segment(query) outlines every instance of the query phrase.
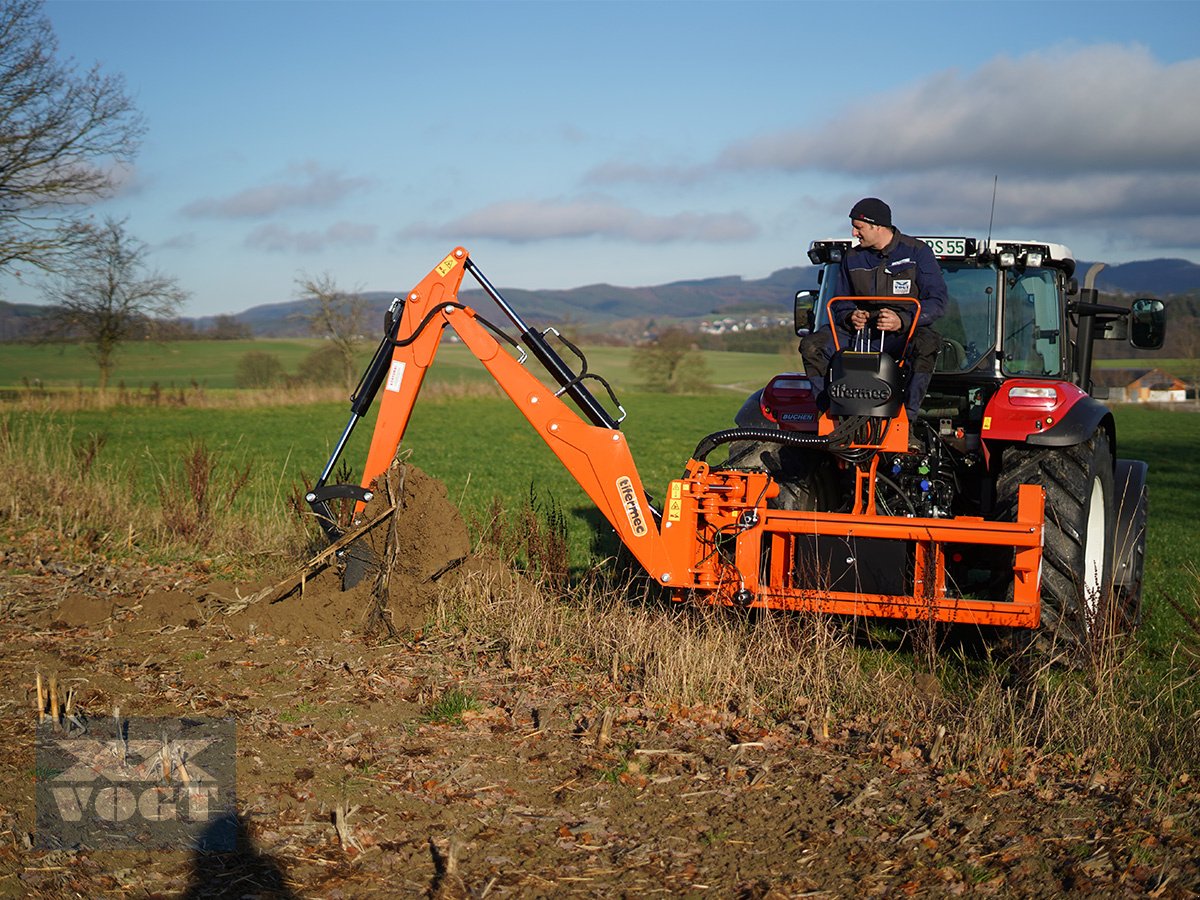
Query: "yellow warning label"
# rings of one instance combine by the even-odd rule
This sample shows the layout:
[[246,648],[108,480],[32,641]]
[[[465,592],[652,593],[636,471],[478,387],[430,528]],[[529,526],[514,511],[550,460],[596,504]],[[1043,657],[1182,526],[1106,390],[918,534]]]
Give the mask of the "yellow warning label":
[[449,254],[435,269],[435,271],[439,277],[443,277],[452,270],[456,266],[458,261],[453,254]]
[[990,416],[985,416],[983,420],[982,430],[986,431],[991,429],[991,421],[992,421]]
[[673,481],[670,486],[670,496],[677,499],[681,497],[682,486],[680,481]]
[[680,521],[682,510],[682,503],[680,498],[671,498],[668,502],[668,520],[674,522]]

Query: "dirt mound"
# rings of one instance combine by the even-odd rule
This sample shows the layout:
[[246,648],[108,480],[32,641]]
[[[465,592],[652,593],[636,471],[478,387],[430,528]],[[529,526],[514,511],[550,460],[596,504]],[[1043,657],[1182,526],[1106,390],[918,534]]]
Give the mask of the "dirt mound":
[[339,638],[344,632],[402,634],[420,629],[426,622],[443,578],[469,562],[471,546],[467,528],[456,507],[450,501],[444,484],[411,464],[396,463],[374,484],[374,496],[361,517],[363,523],[376,523],[348,552],[368,560],[365,577],[354,587],[344,591],[341,565],[328,565],[282,597],[243,604],[247,591],[215,586],[209,598],[225,606],[229,626],[238,630],[255,630],[283,637]]
[[88,626],[95,625],[111,617],[114,609],[113,601],[106,597],[97,597],[76,593],[64,597],[54,618],[70,626]]
[[310,561],[285,582],[246,584],[214,582],[190,593],[176,590],[152,590],[130,605],[82,592],[68,594],[48,619],[72,626],[94,626],[107,621],[117,629],[156,630],[172,627],[227,627],[239,633],[263,633],[295,640],[300,638],[337,639],[346,633],[397,636],[420,630],[428,620],[439,591],[457,576],[488,569],[490,564],[472,557],[468,529],[442,483],[413,465],[396,462],[377,482],[372,500],[359,520],[374,525],[347,551],[369,561],[363,579],[350,589],[343,589],[343,564],[329,555],[318,563]]

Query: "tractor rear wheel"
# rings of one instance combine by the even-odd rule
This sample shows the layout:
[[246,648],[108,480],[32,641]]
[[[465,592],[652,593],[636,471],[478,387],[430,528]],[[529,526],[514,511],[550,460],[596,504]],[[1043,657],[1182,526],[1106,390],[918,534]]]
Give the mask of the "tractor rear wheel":
[[1022,445],[1011,447],[1003,455],[1001,473],[997,480],[998,511],[1002,519],[1015,520],[1018,488],[1022,484],[1039,484],[1046,490],[1045,523],[1041,587],[1041,628],[1039,636],[1061,644],[1080,645],[1101,628],[1103,612],[1111,597],[1114,528],[1113,481],[1114,462],[1107,433],[1099,431],[1086,441],[1072,447],[1038,448]]

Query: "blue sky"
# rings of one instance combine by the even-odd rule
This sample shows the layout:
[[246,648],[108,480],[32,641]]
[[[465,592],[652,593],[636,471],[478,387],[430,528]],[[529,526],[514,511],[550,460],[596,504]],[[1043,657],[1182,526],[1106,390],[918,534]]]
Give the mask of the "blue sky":
[[[50,0],[45,7],[66,58],[122,76],[149,126],[145,141],[118,194],[97,207],[98,214],[128,217],[128,231],[152,247],[151,263],[191,293],[186,315],[225,313],[297,297],[296,278],[327,273],[346,289],[404,291],[461,243],[500,287],[561,288],[601,282],[632,286],[722,275],[756,278],[804,262],[809,239],[848,232],[847,210],[859,196],[881,196],[892,204],[897,225],[911,233],[986,234],[994,177],[999,176],[994,233],[1063,241],[1081,258],[1115,262],[1167,256],[1200,260],[1200,9],[1194,2],[586,2],[126,2]],[[0,296],[34,301],[35,287],[5,277]]]

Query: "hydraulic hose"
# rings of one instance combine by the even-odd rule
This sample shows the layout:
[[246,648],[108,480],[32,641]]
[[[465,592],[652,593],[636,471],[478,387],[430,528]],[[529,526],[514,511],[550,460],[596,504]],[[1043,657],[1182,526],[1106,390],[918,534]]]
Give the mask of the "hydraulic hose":
[[768,429],[742,428],[734,428],[710,434],[701,440],[692,455],[693,460],[703,461],[717,446],[741,440],[768,442],[800,447],[828,447],[830,436],[805,435]]

